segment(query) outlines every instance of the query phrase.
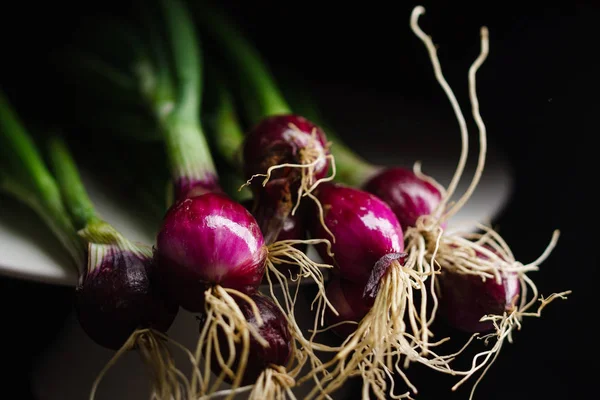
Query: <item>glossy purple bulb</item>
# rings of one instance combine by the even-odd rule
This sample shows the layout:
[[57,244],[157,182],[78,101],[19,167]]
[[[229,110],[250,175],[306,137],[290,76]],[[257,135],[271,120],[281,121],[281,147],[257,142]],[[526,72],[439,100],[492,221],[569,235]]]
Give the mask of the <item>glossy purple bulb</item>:
[[[505,311],[510,311],[515,307],[520,291],[520,282],[517,273],[505,273],[502,277],[501,284],[497,283],[495,279],[487,279],[483,281],[481,277],[456,273],[443,268],[439,281],[440,313],[447,322],[456,329],[471,333],[488,331],[494,329],[494,324],[490,321],[479,322],[484,315],[503,315]],[[478,256],[487,259],[486,255],[478,254]]]
[[403,228],[414,227],[419,216],[424,215],[430,215],[441,201],[441,194],[435,186],[428,182],[420,178],[411,170],[399,167],[393,168],[385,168],[371,178],[363,185],[363,189],[375,195],[388,204],[392,209]]
[[[392,253],[402,253],[404,249],[403,232],[400,224],[388,205],[375,196],[362,190],[333,183],[324,183],[319,186],[317,196],[323,208],[325,224],[335,237],[335,241],[332,245],[334,260],[329,256],[323,246],[317,246],[320,256],[325,260],[338,268],[343,279],[363,284],[367,282],[376,263],[383,257]],[[310,219],[309,231],[312,238],[332,239],[316,216],[318,211],[314,210]]]
[[[351,321],[358,322],[367,314],[370,309],[370,305],[363,299],[364,284],[359,284],[340,279],[338,276],[334,276],[327,284],[326,293],[327,297],[335,308],[339,315],[335,315],[328,307],[325,315],[327,326],[346,321]],[[331,329],[334,333],[344,339],[356,329],[357,325],[353,324],[343,324]]]
[[164,333],[169,329],[178,311],[178,305],[163,295],[155,285],[155,265],[151,257],[128,250],[113,248],[105,252],[99,265],[88,272],[80,285],[76,288],[74,304],[79,323],[88,336],[100,345],[117,351],[137,328],[152,328]]
[[[329,154],[325,133],[317,126],[302,116],[291,115],[278,115],[265,118],[252,128],[246,136],[243,149],[244,167],[244,172],[247,179],[256,174],[265,174],[270,167],[286,163],[300,164],[305,163],[305,159],[308,153],[312,154],[312,159],[321,158],[315,167],[313,176],[315,180],[325,177],[328,172],[329,163],[325,156]],[[299,183],[300,171],[296,168],[283,168],[274,171],[271,179],[274,181],[280,179],[286,180],[294,184]],[[263,185],[261,177],[253,179],[253,187],[258,188]]]
[[175,298],[183,308],[193,312],[204,310],[204,290],[216,284],[248,293],[254,293],[261,281],[264,273],[267,251],[261,231],[254,217],[240,204],[222,194],[209,193],[203,195],[186,199],[173,205],[166,214],[157,237],[155,252],[158,261],[162,279],[169,294]]
[[[263,320],[263,324],[259,328],[250,306],[247,302],[236,297],[234,298],[248,322],[256,328],[269,345],[268,349],[264,347],[250,335],[250,347],[247,364],[241,385],[249,385],[255,383],[260,374],[271,365],[285,366],[291,356],[292,348],[292,337],[287,324],[287,320],[273,301],[258,291],[250,296],[255,303]],[[213,357],[212,368],[215,373],[220,374],[219,365]],[[222,346],[220,350],[226,360],[229,353],[227,346]],[[236,354],[241,354],[241,344],[236,347]],[[222,338],[219,343],[227,343],[226,339]],[[234,363],[234,371],[239,366]],[[225,334],[219,331],[220,336]]]

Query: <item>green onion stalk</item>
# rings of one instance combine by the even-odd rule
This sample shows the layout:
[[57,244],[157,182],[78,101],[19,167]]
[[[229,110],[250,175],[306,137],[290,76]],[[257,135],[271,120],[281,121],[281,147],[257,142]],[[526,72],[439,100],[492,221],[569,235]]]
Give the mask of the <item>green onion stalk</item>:
[[0,92],[0,142],[2,146],[2,189],[35,210],[46,222],[71,256],[79,278],[75,289],[74,306],[80,326],[96,344],[115,351],[115,355],[100,373],[93,385],[90,396],[94,397],[99,383],[105,372],[124,353],[133,349],[137,350],[145,364],[151,371],[153,393],[161,398],[185,399],[188,382],[175,366],[168,343],[175,343],[166,334],[178,312],[178,306],[166,299],[156,283],[156,272],[151,246],[128,240],[109,223],[99,216],[81,180],[77,166],[61,134],[52,133],[47,139],[47,158],[51,167],[46,166],[42,153],[4,95]]
[[46,223],[70,255],[73,264],[64,268],[75,268],[78,276],[82,276],[84,271],[85,249],[85,244],[79,236],[66,208],[57,181],[48,170],[38,149],[32,137],[28,134],[13,107],[2,91],[0,93],[0,188],[6,193],[27,205],[38,214],[41,219]]
[[92,101],[82,114],[84,121],[101,122],[95,129],[104,134],[131,139],[132,146],[141,140],[150,141],[162,141],[171,180],[171,188],[166,197],[167,207],[175,202],[198,194],[221,191],[215,166],[207,144],[200,118],[202,86],[202,67],[200,49],[192,25],[182,22],[187,17],[183,8],[178,6],[179,2],[164,1],[158,7],[156,3],[141,4],[136,9],[137,20],[133,22],[110,20],[98,26],[98,31],[81,35],[95,38],[71,49],[60,64],[66,77],[82,83],[74,98]]

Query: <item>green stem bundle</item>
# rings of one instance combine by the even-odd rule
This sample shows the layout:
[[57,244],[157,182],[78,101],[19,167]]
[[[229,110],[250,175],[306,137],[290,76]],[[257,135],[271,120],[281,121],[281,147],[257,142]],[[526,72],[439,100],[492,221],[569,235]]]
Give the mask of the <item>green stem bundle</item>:
[[79,275],[81,275],[85,252],[84,244],[77,235],[77,230],[71,220],[58,184],[44,163],[43,158],[22,122],[4,94],[0,90],[0,153],[2,157],[0,161],[0,189],[8,193],[29,206],[41,217],[68,251],[72,258]]

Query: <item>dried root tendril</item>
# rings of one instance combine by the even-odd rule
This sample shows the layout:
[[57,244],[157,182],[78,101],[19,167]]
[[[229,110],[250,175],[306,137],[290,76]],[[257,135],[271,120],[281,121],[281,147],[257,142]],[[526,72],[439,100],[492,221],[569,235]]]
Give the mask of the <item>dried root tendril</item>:
[[[498,356],[504,341],[507,340],[512,344],[512,334],[515,328],[520,330],[522,318],[526,316],[533,317],[541,317],[541,311],[551,302],[556,299],[566,299],[571,292],[570,290],[558,293],[554,293],[546,298],[539,297],[540,304],[536,312],[526,312],[525,309],[515,310],[510,313],[505,313],[503,316],[495,315],[484,316],[480,321],[493,321],[496,332],[480,337],[487,343],[495,337],[496,341],[491,349],[479,353],[473,358],[472,367],[470,370],[463,372],[458,372],[459,375],[465,375],[459,382],[452,387],[453,391],[457,389],[479,370],[485,367],[482,373],[479,377],[471,390],[470,399],[472,399],[477,386]],[[525,281],[534,288],[536,287],[531,280],[525,277]],[[480,358],[483,358],[483,362],[477,363]],[[533,297],[537,298],[537,294]]]
[[[476,73],[489,54],[489,35],[486,27],[481,27],[481,48],[480,53],[469,69],[469,93],[472,106],[472,113],[479,129],[480,150],[477,167],[473,178],[467,190],[455,204],[448,204],[457,187],[464,170],[468,154],[468,131],[465,119],[457,100],[450,86],[444,78],[437,53],[437,49],[430,36],[424,33],[418,24],[418,19],[426,10],[421,6],[417,6],[411,13],[410,26],[414,33],[424,44],[430,57],[436,79],[444,91],[452,107],[460,127],[461,137],[461,149],[460,158],[456,170],[447,190],[439,190],[443,197],[432,215],[437,215],[443,212],[442,220],[447,220],[463,206],[471,196],[479,182],[484,168],[487,149],[486,129],[479,112],[479,105],[476,93]],[[415,171],[419,176],[423,176],[420,170],[420,164],[415,164]],[[429,177],[427,181],[433,184],[439,189],[440,185]]]
[[[261,346],[268,347],[268,342],[261,336],[256,327],[249,323],[232,296],[237,296],[247,302],[251,307],[258,326],[263,324],[258,308],[250,297],[238,291],[231,289],[227,289],[217,285],[205,291],[205,307],[206,317],[204,325],[200,333],[194,358],[197,368],[202,372],[193,375],[192,382],[193,398],[208,395],[216,391],[227,377],[232,381],[231,388],[235,389],[239,387],[244,375],[250,348],[250,339],[251,335]],[[211,364],[215,360],[220,371],[215,380],[211,383],[212,371]],[[227,346],[227,359],[223,355],[222,346]],[[226,343],[222,343],[222,338],[226,338]]]
[[[313,369],[320,368],[322,362],[314,351],[327,347],[314,342],[314,333],[307,339],[296,321],[295,312],[295,306],[300,287],[301,279],[310,278],[317,286],[318,292],[311,305],[316,314],[314,323],[315,328],[319,321],[324,325],[324,314],[328,306],[337,316],[337,311],[327,298],[324,283],[324,277],[321,269],[325,268],[329,269],[334,268],[328,264],[317,263],[309,258],[305,253],[292,246],[300,243],[312,245],[319,244],[326,244],[329,250],[330,241],[321,239],[312,239],[300,241],[294,240],[278,241],[269,246],[269,254],[267,260],[267,270],[266,275],[272,299],[287,319],[290,332],[294,339],[293,359],[296,366],[291,365],[287,367],[288,375],[296,378],[308,360]],[[287,276],[277,268],[277,265],[290,263],[299,266],[298,274]],[[276,279],[283,294],[283,306],[274,291],[273,277]],[[290,288],[290,282],[295,283],[295,290]]]
[[309,239],[307,240],[289,240],[277,241],[268,247],[267,267],[270,272],[274,273],[277,277],[286,297],[286,304],[290,304],[292,308],[296,300],[292,296],[286,277],[277,269],[277,265],[286,264],[291,264],[299,268],[298,273],[294,276],[291,272],[288,280],[295,282],[299,285],[302,279],[307,278],[311,279],[317,286],[318,292],[311,305],[312,311],[317,302],[317,316],[321,321],[322,326],[324,323],[325,306],[329,307],[337,316],[338,314],[331,302],[327,299],[325,287],[325,281],[322,269],[332,270],[333,266],[329,264],[321,263],[316,262],[308,257],[304,252],[293,246],[299,244],[311,245],[326,244],[328,253],[331,254],[331,244],[328,240],[322,239]]
[[[421,287],[422,291],[420,299],[420,305],[418,313],[409,314],[409,322],[414,333],[420,340],[420,346],[423,355],[427,355],[429,348],[429,337],[433,335],[429,328],[433,323],[438,306],[438,301],[435,290],[436,276],[439,272],[439,266],[436,260],[436,256],[439,250],[440,245],[440,241],[443,236],[443,230],[439,225],[435,219],[428,224],[423,224],[426,220],[420,218],[417,222],[417,228],[409,228],[405,235],[406,246],[405,249],[408,255],[404,265],[406,269],[415,271],[424,281]],[[428,297],[432,299],[433,304],[432,308],[428,312]],[[429,278],[429,290],[425,290],[425,281]],[[407,367],[410,360],[408,357],[405,361],[405,367]],[[426,230],[427,235],[418,234]],[[430,249],[430,243],[434,243],[434,247]],[[431,240],[429,242],[425,239],[426,235]]]
[[[332,359],[299,380],[299,384],[310,378],[322,369],[331,369],[320,381],[319,385],[313,389],[307,398],[325,398],[342,386],[347,379],[353,376],[361,376],[363,380],[363,399],[368,399],[371,390],[378,399],[409,397],[407,393],[399,395],[392,392],[393,386],[388,391],[388,378],[393,371],[399,374],[410,389],[416,394],[417,390],[407,377],[400,364],[404,358],[426,365],[434,369],[452,373],[449,364],[453,356],[441,357],[429,350],[427,358],[422,355],[425,343],[420,339],[425,328],[423,310],[414,303],[414,290],[420,291],[422,296],[426,295],[425,277],[412,269],[401,265],[396,260],[382,279],[381,286],[372,308],[360,322],[356,330],[339,347],[326,350],[336,353]],[[407,326],[405,322],[407,318],[412,321]]]
[[[435,292],[435,281],[436,275],[442,262],[438,258],[452,253],[454,249],[446,246],[444,240],[449,235],[444,235],[442,224],[468,200],[479,181],[485,162],[486,147],[485,128],[479,115],[478,106],[475,90],[475,73],[487,57],[489,50],[487,29],[481,28],[481,52],[469,70],[469,83],[471,98],[473,105],[473,113],[480,129],[480,139],[481,147],[479,161],[474,177],[467,191],[456,204],[449,204],[450,198],[454,193],[465,168],[468,151],[468,131],[466,122],[455,95],[443,75],[436,48],[431,38],[422,31],[418,24],[418,19],[425,11],[424,7],[418,6],[413,9],[410,21],[410,26],[414,33],[424,44],[430,57],[436,79],[444,91],[451,104],[460,127],[462,148],[458,165],[447,191],[433,179],[421,173],[421,163],[415,163],[414,168],[415,174],[438,188],[442,196],[441,202],[431,215],[423,215],[417,221],[415,227],[408,229],[405,235],[406,249],[409,256],[405,266],[418,272],[424,276],[430,276],[430,293],[433,303],[433,307],[428,317],[426,312],[427,298],[423,296],[418,322],[423,328],[418,332],[414,330],[417,325],[417,318],[408,316],[413,330],[420,336],[420,341],[423,347],[423,354],[427,354],[428,348],[428,338],[431,334],[429,327],[434,321],[438,306],[438,302]],[[408,366],[409,358],[404,366]]]
[[435,214],[445,207],[450,198],[454,194],[465,168],[468,154],[468,131],[466,122],[457,100],[451,88],[445,79],[443,75],[440,63],[437,54],[437,49],[430,36],[424,33],[418,25],[418,17],[426,12],[422,6],[418,6],[413,9],[410,21],[410,26],[413,32],[424,44],[428,52],[434,71],[435,77],[439,84],[441,86],[450,102],[460,127],[461,137],[461,149],[460,158],[455,172],[447,190],[440,193],[445,193],[437,209],[434,213]]
[[189,356],[190,362],[194,365],[194,357],[187,348],[162,333],[155,330],[146,328],[134,331],[120,349],[114,355],[104,367],[94,382],[90,395],[90,400],[94,399],[100,382],[106,373],[126,351],[137,349],[145,365],[149,368],[152,378],[152,391],[151,398],[179,400],[187,400],[192,392],[190,381],[176,366],[168,346],[169,342],[183,351]]
[[[484,233],[456,232],[446,235],[433,217],[424,216],[417,221],[416,227],[408,229],[406,236],[409,257],[404,265],[418,271],[424,275],[442,269],[454,273],[476,276],[484,280],[493,278],[499,285],[507,274],[514,274],[518,276],[521,288],[519,304],[515,304],[513,310],[502,315],[486,315],[480,321],[492,321],[494,325],[494,333],[483,336],[486,344],[495,337],[496,341],[491,349],[479,353],[473,358],[471,368],[463,372],[451,368],[441,371],[447,373],[464,377],[451,389],[455,390],[478,371],[484,370],[472,389],[471,398],[477,385],[497,357],[505,340],[512,342],[512,334],[515,329],[520,329],[523,318],[527,316],[539,317],[542,309],[556,298],[564,298],[570,291],[555,293],[544,299],[539,297],[538,290],[534,282],[527,275],[530,271],[539,271],[539,265],[548,257],[558,241],[559,231],[554,231],[550,242],[542,254],[534,261],[525,265],[515,260],[510,248],[500,235],[490,227],[478,223],[478,227]],[[433,285],[435,275],[433,273],[431,293],[435,303],[428,325],[432,322],[437,308],[437,299]],[[541,304],[537,312],[528,311],[540,300]],[[472,340],[463,347],[464,350]],[[426,342],[423,335],[421,341]]]
[[[542,309],[557,298],[565,299],[572,291],[566,291],[552,294],[546,298],[541,297],[535,284],[527,275],[528,272],[539,270],[539,265],[548,257],[558,241],[559,231],[554,232],[551,241],[540,257],[531,263],[524,265],[515,260],[507,245],[498,233],[488,227],[480,226],[484,233],[468,233],[462,237],[458,235],[444,237],[445,247],[450,249],[439,257],[439,261],[442,267],[457,273],[468,274],[481,277],[481,279],[494,279],[499,283],[505,274],[517,274],[521,287],[519,304],[514,304],[512,310],[501,315],[485,315],[480,321],[492,321],[494,326],[494,332],[481,337],[487,346],[492,339],[496,340],[492,348],[479,353],[473,358],[471,368],[465,371],[453,371],[454,374],[464,376],[451,390],[455,390],[464,383],[478,371],[484,369],[472,389],[471,399],[477,386],[498,355],[505,340],[512,344],[512,335],[515,329],[521,330],[523,317],[540,317]],[[528,311],[539,301],[541,303],[535,312]],[[488,259],[477,256],[476,251],[484,254]]]
[[[335,240],[334,235],[324,223],[323,208],[316,196],[312,193],[321,183],[333,181],[336,175],[336,165],[334,155],[326,153],[317,138],[317,131],[314,127],[311,133],[311,139],[306,146],[299,153],[301,164],[286,163],[275,165],[268,168],[266,174],[256,174],[250,177],[238,190],[242,190],[246,186],[250,185],[253,179],[259,177],[264,177],[262,184],[264,187],[269,181],[274,170],[285,168],[295,168],[299,169],[301,173],[296,202],[291,211],[291,215],[294,216],[298,208],[303,197],[308,196],[315,202],[319,212],[319,217],[323,227],[329,233],[333,240]],[[320,179],[315,179],[315,169],[327,161],[331,167],[331,175]],[[289,123],[290,129],[302,132],[296,125]]]
[[502,284],[502,278],[508,274],[517,274],[521,275],[530,272],[539,270],[539,264],[548,257],[558,240],[559,230],[554,231],[552,238],[543,255],[533,262],[528,264],[523,264],[515,260],[506,243],[501,236],[490,227],[479,224],[478,227],[485,233],[466,233],[456,232],[451,235],[442,235],[440,243],[440,249],[436,260],[444,269],[452,272],[481,277],[483,280],[494,279],[498,284]]

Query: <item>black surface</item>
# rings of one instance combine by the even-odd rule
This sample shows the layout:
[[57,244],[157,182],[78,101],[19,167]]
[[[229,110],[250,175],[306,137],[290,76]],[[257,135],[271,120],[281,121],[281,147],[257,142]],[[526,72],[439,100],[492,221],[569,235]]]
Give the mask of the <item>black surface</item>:
[[[505,152],[515,172],[515,193],[504,213],[496,221],[518,259],[534,260],[546,245],[554,228],[561,228],[562,235],[553,254],[534,277],[543,294],[570,289],[574,291],[569,300],[548,306],[540,320],[528,319],[512,345],[508,345],[479,387],[476,399],[582,398],[594,390],[585,370],[595,349],[594,311],[592,297],[598,263],[596,247],[596,201],[590,189],[597,184],[587,152],[597,153],[591,139],[597,132],[598,86],[596,54],[600,8],[583,2],[524,6],[502,2],[482,2],[472,5],[461,2],[427,2],[421,26],[438,42],[444,69],[462,104],[466,104],[466,70],[477,53],[479,25],[488,25],[491,36],[491,56],[479,75],[480,101],[491,141]],[[320,93],[337,89],[359,103],[363,92],[389,97],[400,96],[405,100],[431,110],[431,120],[438,119],[454,125],[450,109],[434,80],[423,47],[408,29],[408,20],[413,4],[370,1],[336,6],[313,1],[289,3],[269,1],[247,2],[225,1],[274,67],[301,71]],[[70,3],[62,2],[37,3],[17,2],[0,11],[0,85],[24,104],[42,106],[50,99],[60,100],[60,82],[44,83],[43,51],[66,40],[79,16],[95,7],[111,10],[117,2]],[[29,367],[37,352],[50,342],[70,308],[70,289],[0,278],[1,325],[5,343],[3,382],[4,390],[26,390]],[[325,104],[327,115],[334,125],[378,126],[380,115],[366,102],[364,115],[349,115],[341,105]],[[454,380],[434,378],[425,372],[419,380],[422,399],[445,398],[468,399],[466,388],[451,396],[446,391]],[[349,143],[357,143],[357,138],[348,138]],[[433,123],[428,120],[411,123]]]

